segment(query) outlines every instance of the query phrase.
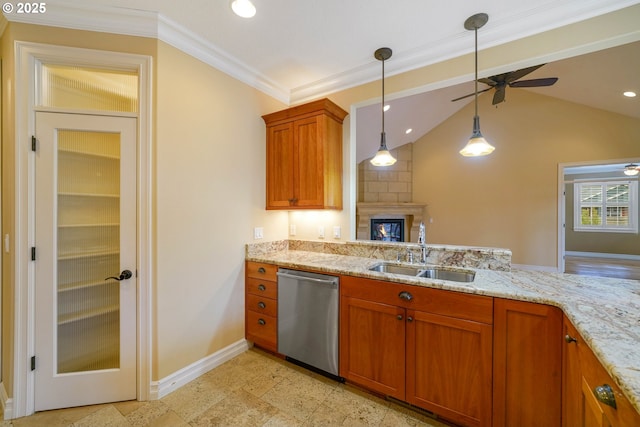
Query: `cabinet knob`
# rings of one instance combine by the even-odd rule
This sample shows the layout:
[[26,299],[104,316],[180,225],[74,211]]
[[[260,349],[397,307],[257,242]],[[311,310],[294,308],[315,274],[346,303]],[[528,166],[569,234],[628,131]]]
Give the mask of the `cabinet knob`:
[[262,274],[266,273],[266,269],[263,267],[259,267],[257,271],[258,271],[258,273]]
[[257,289],[260,291],[265,291],[266,289],[266,288],[263,284],[259,284],[261,285],[258,285]]
[[594,388],[594,394],[597,399],[601,402],[617,410],[617,407],[615,397],[613,390],[610,385],[604,384]]
[[568,334],[566,334],[564,338],[564,339],[568,344],[577,342],[577,340]]
[[266,306],[267,305],[263,302],[261,301],[257,304],[259,308],[264,309]]
[[407,318],[407,322],[411,322],[413,321],[413,317],[409,316]]
[[399,314],[397,316],[397,320],[402,320],[403,318],[403,316]]
[[398,294],[398,296],[399,298],[407,301],[411,301],[413,298],[413,297],[410,293],[406,291],[403,291]]
[[258,322],[261,325],[265,325],[266,323],[266,321],[264,319],[260,318],[259,317]]

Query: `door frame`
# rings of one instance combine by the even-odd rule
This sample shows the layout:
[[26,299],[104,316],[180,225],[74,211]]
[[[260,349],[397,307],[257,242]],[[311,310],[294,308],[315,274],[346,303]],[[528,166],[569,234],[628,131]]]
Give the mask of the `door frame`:
[[[152,114],[152,60],[151,56],[15,41],[15,188],[14,266],[14,290],[13,395],[5,407],[5,418],[10,419],[34,414],[35,390],[35,376],[30,367],[30,359],[35,353],[35,301],[34,297],[35,269],[30,256],[30,247],[35,246],[35,213],[34,156],[31,150],[31,137],[35,131],[35,102],[38,62],[86,66],[106,67],[139,72],[139,105],[137,139],[137,246],[138,290],[136,325],[137,331],[137,400],[148,400],[151,391],[152,353],[151,331],[152,323],[151,291],[152,275],[151,255],[152,251],[152,166],[151,162]],[[67,112],[86,113],[82,111],[63,111]]]
[[566,233],[565,223],[566,217],[566,204],[565,187],[566,183],[564,178],[565,172],[565,168],[576,167],[584,167],[615,164],[622,163],[639,163],[639,158],[626,158],[622,159],[613,159],[594,161],[589,161],[562,163],[558,163],[558,203],[557,240],[558,244],[557,255],[557,271],[564,274],[565,268],[566,240],[565,232]]

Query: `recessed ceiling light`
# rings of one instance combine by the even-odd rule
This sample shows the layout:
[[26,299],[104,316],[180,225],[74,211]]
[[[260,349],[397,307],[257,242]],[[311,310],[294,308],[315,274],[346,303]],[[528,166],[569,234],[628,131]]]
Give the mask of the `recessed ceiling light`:
[[235,14],[241,17],[245,18],[249,18],[253,17],[256,13],[256,7],[252,4],[250,0],[233,0],[231,3],[231,7]]
[[635,97],[636,95],[636,93],[632,91],[626,91],[622,94],[626,97]]
[[390,105],[388,104],[383,107],[383,111],[385,111],[385,112],[389,110],[390,109]]
[[412,132],[412,128],[408,128],[405,132],[405,134],[408,134]]

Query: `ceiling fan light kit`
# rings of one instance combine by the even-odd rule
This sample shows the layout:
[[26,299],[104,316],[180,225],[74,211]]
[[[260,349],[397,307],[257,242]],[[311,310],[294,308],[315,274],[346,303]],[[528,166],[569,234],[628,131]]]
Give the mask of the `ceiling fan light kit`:
[[628,176],[635,176],[639,174],[640,172],[640,166],[637,165],[632,163],[625,166],[624,170],[624,174]]
[[381,106],[382,120],[382,129],[381,133],[380,146],[375,156],[370,161],[373,166],[390,166],[396,163],[396,159],[391,154],[387,148],[386,143],[386,137],[384,129],[384,109],[385,105],[384,98],[384,62],[392,56],[392,49],[384,47],[377,49],[374,53],[374,57],[382,62],[382,102]]
[[475,99],[475,112],[473,122],[473,132],[467,144],[459,153],[464,156],[472,157],[488,155],[494,151],[495,147],[488,143],[481,133],[480,128],[478,112],[478,91],[477,87],[478,79],[478,63],[477,30],[486,24],[488,20],[488,15],[484,13],[478,13],[468,18],[464,24],[465,29],[470,30],[474,30],[475,34],[475,80],[474,78],[475,89],[474,93]]

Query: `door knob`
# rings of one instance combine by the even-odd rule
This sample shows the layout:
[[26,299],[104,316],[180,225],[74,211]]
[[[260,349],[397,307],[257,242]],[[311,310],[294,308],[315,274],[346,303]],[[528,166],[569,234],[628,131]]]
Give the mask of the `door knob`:
[[119,281],[130,279],[133,275],[131,271],[129,270],[123,270],[120,275],[119,277],[112,276],[110,277],[105,278],[105,281],[111,279],[113,279]]

